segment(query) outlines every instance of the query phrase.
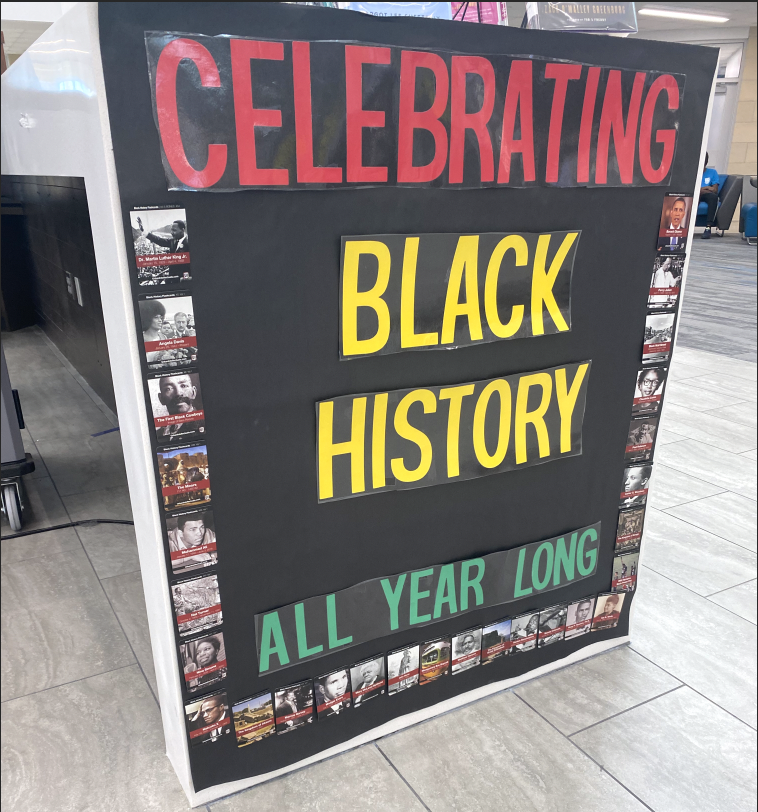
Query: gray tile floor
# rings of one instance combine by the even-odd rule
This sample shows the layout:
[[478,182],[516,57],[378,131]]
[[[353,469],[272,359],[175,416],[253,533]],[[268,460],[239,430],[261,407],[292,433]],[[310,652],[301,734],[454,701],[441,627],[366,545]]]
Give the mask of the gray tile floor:
[[[631,644],[336,757],[342,764],[321,763],[210,805],[214,812],[279,812],[363,810],[554,811],[740,812],[756,808],[756,421],[755,304],[755,250],[728,239],[697,247],[681,323],[681,335],[658,453]],[[2,799],[5,812],[124,812],[184,810],[188,804],[165,757],[135,539],[130,527],[101,525],[2,541]],[[98,434],[114,426],[111,415],[94,401],[35,329],[8,334],[4,342],[12,380],[21,393],[28,426],[23,438],[38,467],[27,483],[33,510],[26,527],[43,527],[84,518],[131,518],[118,433]],[[715,278],[723,278],[716,308],[711,297]]]

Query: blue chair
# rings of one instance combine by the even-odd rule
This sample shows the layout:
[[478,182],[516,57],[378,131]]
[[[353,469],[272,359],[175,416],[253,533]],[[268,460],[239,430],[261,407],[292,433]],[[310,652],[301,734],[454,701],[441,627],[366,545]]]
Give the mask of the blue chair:
[[[718,206],[714,225],[718,236],[722,236],[725,231],[729,229],[742,191],[742,175],[725,175],[719,174]],[[706,202],[699,202],[695,225],[705,227],[707,223],[707,206]],[[718,234],[719,229],[722,233]]]
[[742,203],[739,229],[744,239],[751,245],[755,243],[757,238],[758,224],[758,207],[756,203],[756,176],[751,177],[745,177],[743,180]]

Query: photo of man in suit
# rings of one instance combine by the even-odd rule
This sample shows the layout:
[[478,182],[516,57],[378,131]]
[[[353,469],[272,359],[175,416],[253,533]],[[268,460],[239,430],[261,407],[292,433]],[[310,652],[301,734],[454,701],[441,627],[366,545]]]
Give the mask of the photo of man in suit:
[[221,693],[198,701],[186,706],[186,711],[190,732],[190,741],[193,746],[219,740],[225,735],[229,734],[231,729],[229,712],[226,700],[226,693]]
[[168,235],[151,232],[144,234],[144,227],[141,216],[137,217],[138,228],[148,241],[160,247],[167,249],[169,253],[189,252],[189,246],[186,222],[179,219],[175,220],[171,223]]
[[685,253],[687,238],[689,231],[689,223],[693,197],[686,195],[679,196],[675,195],[667,195],[664,199],[658,239],[658,252],[663,253]]
[[316,697],[317,716],[319,720],[336,715],[351,707],[350,677],[347,669],[342,669],[317,679],[314,681]]
[[351,669],[352,694],[354,707],[357,707],[368,700],[385,693],[384,656],[378,656],[355,665]]
[[178,286],[191,281],[189,242],[186,213],[184,208],[166,207],[146,207],[132,210],[130,219],[137,271],[137,278],[139,286]]
[[652,465],[637,465],[627,467],[624,472],[623,485],[622,483],[623,490],[620,495],[620,507],[631,507],[646,504],[650,478],[652,473]]

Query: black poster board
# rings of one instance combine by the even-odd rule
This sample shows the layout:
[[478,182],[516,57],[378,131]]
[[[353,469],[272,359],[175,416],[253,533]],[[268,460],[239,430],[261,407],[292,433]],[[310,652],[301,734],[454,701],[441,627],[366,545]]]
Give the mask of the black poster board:
[[[600,522],[602,527],[596,575],[536,600],[530,596],[508,606],[510,617],[610,590],[621,481],[662,201],[667,191],[694,188],[716,52],[693,46],[403,18],[395,19],[282,4],[202,4],[176,5],[111,3],[99,5],[101,49],[127,249],[135,237],[130,213],[144,206],[183,209],[191,241],[191,283],[177,291],[191,294],[197,350],[189,365],[200,374],[207,458],[194,451],[191,462],[210,492],[219,561],[213,566],[222,602],[228,703],[312,679],[377,655],[501,620],[503,607],[491,606],[420,629],[410,629],[259,678],[254,615],[378,578],[515,548]],[[224,34],[275,40],[335,40],[479,54],[515,54],[686,76],[669,187],[561,188],[403,188],[248,190],[218,194],[167,190],[146,59],[145,31],[180,31],[214,36]],[[570,332],[442,351],[339,360],[340,248],[344,235],[571,231],[581,230],[572,276]],[[328,398],[419,387],[448,386],[587,361],[591,361],[580,455],[529,468],[455,483],[325,503],[318,503],[315,404]],[[189,749],[195,790],[277,770],[336,746],[386,722],[486,684],[508,679],[554,662],[592,643],[626,635],[633,595],[627,595],[617,627],[579,636],[372,701],[332,719],[238,749],[232,735]],[[139,286],[136,261],[130,255],[137,322],[138,301],[163,289]],[[152,408],[146,384],[146,419],[152,430]]]

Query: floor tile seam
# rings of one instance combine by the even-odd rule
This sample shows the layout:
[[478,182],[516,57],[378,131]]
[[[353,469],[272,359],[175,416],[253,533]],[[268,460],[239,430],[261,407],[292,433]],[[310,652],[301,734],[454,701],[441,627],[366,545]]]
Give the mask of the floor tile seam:
[[660,693],[613,714],[603,719],[593,723],[581,729],[569,734],[565,734],[569,739],[572,737],[591,729],[599,725],[623,715],[624,714],[641,707],[653,701],[684,687],[689,687],[685,683],[677,678],[672,676],[679,684]]
[[374,741],[373,744],[392,769],[409,789],[418,801],[427,812],[431,812],[430,808],[424,801],[419,794],[382,749],[377,741]]
[[[687,440],[700,443],[719,450],[738,456],[750,451],[755,450],[755,448],[749,448],[739,451],[734,451],[723,447],[700,437],[692,437],[685,435],[679,430],[675,429],[670,429],[676,434],[682,436],[683,440]],[[741,424],[733,424],[742,428],[748,428]],[[673,443],[668,443],[664,445],[672,445],[682,441],[676,441]],[[668,427],[663,425],[664,430]],[[704,414],[696,412],[695,414]]]
[[[700,414],[708,414],[739,426],[750,428],[756,428],[752,424],[740,422],[729,417],[723,417],[717,413],[724,409],[742,405],[757,406],[758,398],[749,398],[744,400],[720,407],[715,407],[712,409],[703,410]],[[686,406],[683,408],[691,408]]]
[[[693,474],[673,467],[669,464],[660,461],[660,466],[674,471],[677,473],[681,473],[699,482],[715,487],[722,488],[722,492],[728,491],[732,493],[736,493],[721,485],[711,482]],[[707,496],[705,497],[700,497],[690,501],[698,501],[703,498],[710,498]],[[698,442],[691,439],[693,438],[682,438],[685,440],[692,442]],[[718,494],[710,494],[710,496],[720,495]],[[740,454],[735,454],[735,456],[740,456]],[[671,443],[670,445],[677,444],[675,443]],[[731,454],[735,452],[727,452]],[[740,452],[743,453],[750,453],[748,452]],[[740,493],[735,495],[741,495]]]
[[758,625],[757,623],[753,621],[748,619],[729,608],[715,601],[711,601],[710,597],[707,598],[713,604],[737,617],[742,619],[754,626]]
[[[741,426],[754,427],[727,417],[722,417],[718,412],[723,409],[730,408],[734,406],[749,404],[754,406],[758,398],[744,397],[743,398],[724,405],[707,409],[696,409],[691,406],[669,399],[667,404],[676,406],[682,409],[686,409],[691,412],[697,415],[701,415],[706,414],[720,419],[726,422]],[[687,387],[693,389],[696,394],[699,390],[695,387]],[[688,385],[682,381],[679,381],[684,386]]]
[[[721,484],[695,476],[691,473],[685,470],[679,468],[675,468],[670,462],[660,463],[664,467],[668,468],[705,484],[722,489],[722,492],[728,492],[752,501],[758,501],[758,497],[751,497],[739,492],[733,490]],[[741,455],[748,452],[724,452],[731,454],[736,457],[741,457]],[[701,442],[690,438],[685,438],[690,442]],[[684,502],[680,504],[686,504],[689,502]],[[717,448],[714,445],[709,447]],[[720,494],[711,494],[713,496]],[[670,444],[678,444],[678,442]],[[723,451],[725,449],[717,449]],[[676,505],[670,506],[675,507]]]
[[[59,491],[55,481],[39,449],[35,440],[30,431],[28,433],[35,450],[40,459],[45,465],[47,472],[47,477],[42,477],[38,479],[48,478],[49,479],[66,517],[71,524],[81,548],[84,550],[84,546],[75,526],[73,526],[73,521],[64,501]],[[44,557],[48,553],[44,553],[39,556],[33,556],[30,558],[21,560],[33,560],[40,557]],[[97,578],[97,574],[93,566],[93,572]],[[42,532],[59,532],[50,530]],[[13,563],[21,563],[19,562],[10,562]],[[92,565],[90,560],[90,567]]]
[[749,729],[755,732],[756,728],[733,713],[714,700],[704,694],[684,679],[677,677],[665,668],[648,657],[635,648],[630,644],[631,649],[640,656],[666,673],[673,678],[681,681],[689,689]]
[[33,696],[53,690],[71,685],[108,674],[134,667],[137,664],[136,657],[134,662],[111,669],[64,682],[24,694],[6,699],[2,700],[0,704],[4,705]]
[[[647,569],[681,588],[682,588],[694,595],[703,600],[707,600],[708,596],[699,593],[687,586],[660,572],[646,563],[640,565]],[[736,584],[733,586],[737,586],[741,584]],[[733,588],[731,587],[727,587],[726,589]],[[754,580],[752,578],[747,580]]]
[[[681,378],[678,380],[687,381],[691,381],[700,378],[707,378],[717,374],[731,378],[736,381],[743,381],[751,383],[754,381],[754,377],[743,377],[732,372],[714,368],[715,369],[705,369],[705,371],[687,378]],[[741,363],[752,363],[748,361],[744,361]],[[748,352],[753,352],[754,350],[749,349]],[[732,358],[732,360],[741,360]]]
[[[252,792],[258,788],[266,785],[281,782],[292,776],[316,766],[338,759],[346,754],[362,748],[370,746],[371,742],[368,743],[355,745],[327,757],[318,759],[317,761],[290,769],[283,773],[270,778],[266,778],[257,784],[232,792],[224,796],[210,801],[205,805],[206,809],[210,811],[212,807],[236,797]],[[192,807],[192,809],[202,809],[202,807]]]
[[[659,509],[651,506],[653,510],[657,510],[662,513],[665,513],[673,518],[686,524],[696,529],[709,534],[716,538],[727,542],[743,550],[756,554],[755,551],[751,550],[739,543],[706,529],[668,511],[681,507],[683,505],[677,505],[664,509]],[[643,531],[643,541],[644,539],[644,529]],[[706,499],[711,497],[702,497]],[[693,504],[691,503],[682,503],[685,504]]]
[[[691,351],[708,355],[725,356],[742,363],[750,364],[756,362],[744,361],[738,358],[737,358],[729,353],[716,352],[689,346],[685,343],[680,345],[678,341],[676,346],[681,346],[682,348],[691,350]],[[687,363],[689,362],[683,361],[681,363]],[[715,364],[718,361],[714,361]]]
[[[669,440],[663,443],[659,443],[660,447],[672,445],[691,439],[683,436],[681,436],[675,440]],[[677,432],[672,432],[675,433]]]
[[[78,532],[77,528],[74,528],[83,550],[92,568],[99,585],[129,648],[155,701],[160,710],[160,704],[157,696],[145,673],[138,656],[110,599],[97,572],[86,548]],[[138,568],[137,572],[142,571]],[[119,576],[110,576],[114,578]],[[130,573],[122,573],[126,575]]]
[[750,583],[758,578],[758,573],[756,576],[745,581],[739,584],[735,584],[735,585],[731,587],[727,587],[705,596],[703,597],[709,598],[713,597],[722,593]]
[[650,812],[656,812],[653,808],[646,803],[630,789],[618,778],[610,772],[585,751],[575,742],[561,731],[550,721],[524,699],[517,695],[520,700],[531,710],[557,732],[576,749],[579,753],[597,766],[601,772],[607,775],[623,789],[633,797]]
[[[433,718],[438,719],[456,712],[462,708],[472,707],[502,694],[514,693],[521,687],[543,678],[547,674],[540,674],[504,688],[500,688],[493,692],[473,699],[462,705],[438,712]],[[578,661],[572,661],[553,669],[548,673],[552,675],[557,674],[580,663],[585,663],[613,652],[629,647],[629,641],[625,641],[613,647],[593,654]],[[431,719],[422,719],[411,724],[403,730],[426,724]],[[378,739],[388,738],[392,733]],[[528,674],[532,672],[524,672]]]

